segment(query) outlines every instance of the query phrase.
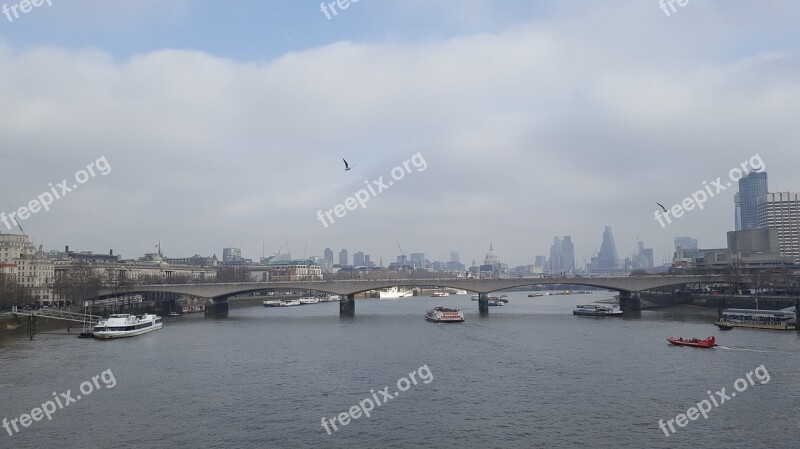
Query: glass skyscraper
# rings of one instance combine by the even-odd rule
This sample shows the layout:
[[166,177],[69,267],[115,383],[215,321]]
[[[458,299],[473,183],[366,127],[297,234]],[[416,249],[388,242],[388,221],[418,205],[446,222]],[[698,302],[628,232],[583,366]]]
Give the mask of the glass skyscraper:
[[736,225],[735,230],[740,230],[755,229],[759,228],[758,207],[757,200],[762,196],[768,193],[767,172],[752,172],[739,180],[739,191],[734,200],[736,207]]

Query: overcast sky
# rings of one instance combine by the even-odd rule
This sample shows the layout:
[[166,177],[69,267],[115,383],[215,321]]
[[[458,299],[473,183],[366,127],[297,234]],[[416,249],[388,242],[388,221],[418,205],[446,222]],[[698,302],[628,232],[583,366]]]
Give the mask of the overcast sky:
[[[634,253],[637,237],[655,250],[656,263],[671,255],[673,236],[691,235],[705,247],[724,247],[726,231],[733,229],[733,186],[663,228],[653,218],[659,202],[669,207],[715,180],[758,153],[765,164],[771,191],[799,191],[800,93],[800,1],[693,0],[666,16],[657,1],[361,0],[328,19],[317,1],[54,0],[26,13],[0,15],[0,208],[8,216],[66,178],[71,188],[77,171],[104,156],[111,172],[95,176],[20,223],[35,242],[49,249],[64,248],[105,252],[110,248],[130,259],[152,251],[159,240],[167,257],[221,254],[223,246],[241,246],[246,258],[289,248],[295,257],[321,255],[324,247],[363,251],[387,263],[398,255],[397,240],[406,253],[425,252],[428,258],[446,260],[450,250],[460,251],[462,262],[483,258],[492,240],[499,258],[513,266],[532,263],[536,254],[547,254],[554,235],[572,235],[579,265],[599,250],[604,225],[612,225],[620,258]],[[393,169],[416,154],[426,163],[385,189],[326,228],[317,217],[381,176],[386,184]],[[345,173],[341,157],[357,165]]]

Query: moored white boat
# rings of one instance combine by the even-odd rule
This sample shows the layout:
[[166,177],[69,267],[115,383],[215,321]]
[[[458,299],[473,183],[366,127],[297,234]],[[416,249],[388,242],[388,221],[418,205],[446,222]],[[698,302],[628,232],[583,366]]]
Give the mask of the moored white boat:
[[293,300],[282,300],[280,306],[281,307],[299,306],[301,303],[300,301],[296,299],[291,299]]
[[576,309],[572,311],[574,315],[591,316],[620,316],[624,313],[617,306],[597,304],[592,304],[588,305],[578,305]]
[[280,307],[281,305],[281,301],[279,300],[266,300],[262,302],[265,307]]
[[471,300],[476,301],[477,301],[481,298],[480,297],[478,294],[474,294],[471,296]]
[[461,289],[457,289],[454,294],[457,295],[464,295],[468,294],[466,290]]
[[146,314],[139,316],[127,314],[114,314],[106,318],[99,321],[94,328],[92,334],[95,338],[102,339],[108,339],[130,337],[161,329],[163,325],[161,317],[154,314]]
[[427,311],[425,319],[432,322],[441,323],[453,323],[464,322],[464,318],[463,314],[460,310],[447,308],[440,306],[436,306],[434,309]]
[[393,288],[383,289],[378,291],[379,299],[393,299],[411,297],[413,296],[413,291],[405,291],[401,290],[397,287],[391,287]]
[[297,301],[299,301],[301,305],[303,305],[316,304],[320,302],[319,298],[315,297],[302,297]]
[[449,293],[448,292],[440,291],[436,291],[431,294],[431,297],[448,297],[449,295]]

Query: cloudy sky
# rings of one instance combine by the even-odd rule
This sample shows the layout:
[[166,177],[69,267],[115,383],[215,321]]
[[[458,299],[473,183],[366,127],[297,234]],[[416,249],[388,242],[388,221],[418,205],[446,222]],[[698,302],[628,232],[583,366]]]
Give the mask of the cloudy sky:
[[[132,259],[152,250],[159,239],[167,256],[220,255],[224,246],[241,246],[247,258],[290,249],[294,256],[321,255],[323,248],[362,250],[387,263],[398,254],[396,240],[406,252],[425,252],[429,259],[447,259],[450,250],[460,251],[463,263],[483,258],[492,240],[499,256],[510,265],[530,264],[536,254],[546,254],[554,235],[572,235],[579,264],[598,250],[605,224],[613,227],[620,258],[632,254],[637,237],[655,249],[657,262],[671,255],[673,236],[692,235],[705,247],[725,246],[725,232],[733,228],[733,186],[663,228],[655,221],[656,201],[670,207],[720,177],[725,185],[730,170],[758,154],[766,166],[771,191],[798,191],[800,92],[800,3],[787,1],[693,0],[666,16],[656,0],[585,1],[475,0],[361,0],[327,19],[318,1],[94,0],[53,0],[27,12],[0,16],[0,210],[8,216],[66,179],[71,189],[77,173],[85,183],[19,223],[38,245],[104,252],[111,248]],[[426,170],[413,166],[393,185],[325,227],[317,217],[381,177],[386,184],[393,170],[418,153]],[[78,171],[101,158],[108,162],[109,174],[81,175]],[[341,157],[357,165],[345,173]]]

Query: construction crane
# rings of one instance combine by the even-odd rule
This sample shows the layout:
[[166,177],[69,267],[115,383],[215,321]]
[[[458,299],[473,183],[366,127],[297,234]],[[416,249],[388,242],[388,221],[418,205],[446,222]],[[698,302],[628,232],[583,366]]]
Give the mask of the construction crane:
[[399,249],[404,260],[406,260],[406,258],[405,254],[400,245],[398,240],[396,240],[396,243]]

